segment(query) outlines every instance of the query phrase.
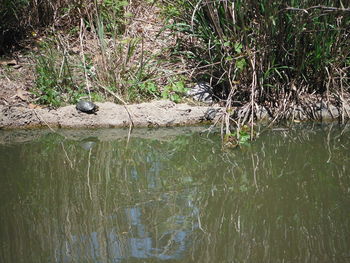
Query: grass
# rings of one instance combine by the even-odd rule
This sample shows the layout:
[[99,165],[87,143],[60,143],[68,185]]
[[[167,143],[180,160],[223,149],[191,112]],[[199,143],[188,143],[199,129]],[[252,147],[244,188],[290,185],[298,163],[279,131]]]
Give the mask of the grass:
[[[349,10],[341,0],[337,2],[326,0],[319,1],[309,0],[291,0],[287,1],[265,0],[253,1],[239,0],[235,1],[223,0],[206,1],[196,0],[176,0],[174,1],[165,1],[167,5],[165,12],[169,14],[169,20],[173,29],[183,36],[179,41],[178,47],[183,47],[177,52],[192,51],[192,59],[199,68],[207,67],[197,73],[197,77],[211,83],[215,89],[225,93],[226,101],[226,115],[223,119],[227,138],[235,137],[240,141],[240,134],[246,125],[250,126],[253,131],[256,105],[261,105],[269,108],[275,121],[283,119],[286,108],[292,108],[300,102],[300,98],[304,97],[316,96],[339,105],[345,103],[339,94],[350,93],[349,49],[350,43],[348,36],[350,25]],[[232,104],[233,100],[242,102],[245,116],[236,122],[231,120],[236,112]]]
[[[115,96],[110,96],[111,92],[127,102],[138,102],[163,97],[177,102],[181,99],[177,92],[177,84],[173,88],[173,83],[182,82],[184,77],[175,75],[169,80],[165,78],[167,68],[172,74],[171,65],[166,58],[168,46],[161,43],[157,38],[163,33],[159,24],[159,35],[153,36],[155,45],[146,46],[145,40],[148,34],[143,32],[142,27],[148,23],[136,24],[134,19],[144,19],[136,17],[138,13],[146,13],[145,10],[155,7],[157,1],[137,1],[115,0],[89,1],[49,1],[19,0],[6,2],[4,7],[0,9],[0,17],[6,18],[7,23],[0,25],[0,35],[10,31],[14,36],[19,32],[23,32],[15,39],[6,37],[7,45],[5,50],[10,51],[25,38],[29,35],[36,35],[38,52],[33,52],[36,76],[35,85],[32,89],[37,98],[36,102],[53,107],[74,103],[81,97],[102,100],[114,100]],[[20,30],[15,29],[12,25],[17,25]]]
[[191,0],[187,1],[177,0],[168,3],[171,14],[175,19],[175,24],[180,25],[179,32],[183,32],[184,24],[192,30],[184,32],[202,40],[202,49],[195,55],[202,64],[213,64],[211,77],[216,85],[225,82],[233,87],[232,83],[239,82],[238,89],[243,90],[250,89],[254,80],[254,74],[257,74],[255,85],[260,94],[259,100],[268,99],[277,92],[291,92],[291,82],[299,87],[308,86],[310,92],[322,93],[325,89],[339,90],[342,81],[344,86],[349,87],[348,73],[346,78],[339,76],[339,72],[347,72],[350,53],[348,49],[350,42],[346,36],[350,23],[350,19],[344,17],[350,10],[344,8],[341,1],[336,3],[326,0],[316,2],[312,0],[297,0],[281,2],[273,0],[247,1],[205,1]]

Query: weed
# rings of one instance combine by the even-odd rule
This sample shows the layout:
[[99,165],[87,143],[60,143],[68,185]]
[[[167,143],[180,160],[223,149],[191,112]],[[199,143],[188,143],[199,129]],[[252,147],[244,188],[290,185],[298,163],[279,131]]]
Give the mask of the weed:
[[224,147],[230,148],[234,148],[238,146],[247,145],[249,145],[249,142],[253,140],[255,136],[255,133],[252,133],[252,128],[246,125],[245,125],[241,127],[237,127],[237,129],[233,132],[225,135],[224,138],[223,143]]
[[164,99],[169,99],[174,102],[177,103],[179,103],[184,95],[186,94],[187,90],[186,86],[185,88],[185,83],[183,80],[179,80],[177,81],[173,81],[171,82],[163,88],[163,90],[161,93],[161,97]]
[[38,103],[52,107],[58,107],[65,103],[74,103],[82,96],[86,95],[82,84],[78,84],[78,81],[73,79],[73,67],[66,55],[61,53],[54,48],[53,43],[41,42],[42,52],[41,56],[35,56],[36,62],[36,77],[35,86],[32,90],[33,93],[38,96]]
[[[320,91],[320,88],[331,82],[334,90],[339,89],[344,78],[337,77],[338,72],[345,71],[346,60],[349,56],[348,47],[349,43],[346,33],[350,24],[349,19],[343,19],[346,11],[340,2],[334,3],[327,0],[321,0],[316,7],[313,0],[300,0],[292,1],[288,4],[273,0],[259,1],[260,2],[237,0],[229,6],[228,1],[175,0],[177,1],[166,1],[168,5],[168,11],[174,21],[173,25],[188,25],[192,30],[183,31],[186,26],[172,28],[183,34],[187,33],[199,40],[195,43],[202,43],[201,49],[194,50],[198,61],[203,65],[210,65],[211,78],[215,84],[221,81],[232,83],[236,81],[240,82],[240,89],[243,93],[252,86],[255,78],[261,80],[256,85],[257,89],[263,91],[265,99],[269,97],[265,88],[271,86],[279,86],[284,87],[279,91],[290,92],[291,82],[299,86],[303,84],[311,87],[310,92]],[[331,72],[328,68],[339,68]],[[251,96],[245,96],[249,100]]]
[[104,0],[97,6],[94,7],[99,11],[98,16],[98,23],[102,23],[105,27],[106,34],[110,34],[113,36],[117,35],[123,32],[124,31],[125,21],[124,17],[125,13],[124,12],[125,8],[129,5],[129,2],[125,0]]

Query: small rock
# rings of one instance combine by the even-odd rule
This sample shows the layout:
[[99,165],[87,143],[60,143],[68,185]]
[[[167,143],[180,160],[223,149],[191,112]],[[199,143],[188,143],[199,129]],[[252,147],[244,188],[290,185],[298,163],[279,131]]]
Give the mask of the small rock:
[[191,97],[195,100],[206,103],[213,103],[213,89],[208,82],[198,82],[194,87],[187,92],[187,96]]

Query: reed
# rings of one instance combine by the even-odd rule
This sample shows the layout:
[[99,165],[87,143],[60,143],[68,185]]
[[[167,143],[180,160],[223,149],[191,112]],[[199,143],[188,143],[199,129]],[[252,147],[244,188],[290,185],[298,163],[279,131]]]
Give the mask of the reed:
[[193,0],[185,1],[179,0],[166,3],[173,8],[181,9],[175,17],[175,25],[187,24],[191,30],[186,32],[202,42],[200,51],[195,55],[202,65],[212,65],[204,77],[209,78],[214,85],[222,85],[229,87],[226,91],[227,96],[232,89],[237,89],[236,96],[247,101],[251,99],[252,86],[256,85],[256,101],[261,102],[275,100],[279,94],[304,90],[310,93],[315,92],[319,93],[339,91],[342,86],[349,90],[350,41],[348,37],[350,22],[349,15],[350,9],[341,1],[291,0],[287,1],[265,0],[256,1],[242,0],[233,1],[229,0],[217,0],[213,1]]
[[[187,60],[196,60],[192,65],[197,65],[197,79],[209,81],[215,88],[220,98],[226,99],[230,96],[235,97],[231,101],[250,103],[251,110],[247,112],[254,116],[254,103],[277,108],[285,101],[298,101],[303,94],[318,94],[343,103],[345,95],[349,92],[350,42],[348,37],[350,25],[349,8],[344,1],[289,0],[284,2],[273,0],[212,0],[166,0],[156,2],[170,19],[172,25],[167,28],[177,32],[177,46],[173,49],[180,54],[185,54]],[[72,39],[78,40],[80,60],[73,67],[81,66],[83,79],[77,86],[84,85],[89,95],[95,90],[105,97],[99,87],[110,90],[130,101],[138,101],[150,98],[159,97],[163,90],[155,82],[161,75],[159,64],[160,59],[148,56],[144,48],[145,40],[142,27],[133,35],[126,28],[143,1],[111,0],[78,1],[68,0],[43,1],[25,0],[3,0],[3,4],[0,8],[0,47],[0,53],[33,31],[42,35],[52,34],[58,38],[61,31],[66,36],[58,40],[61,50],[71,51]],[[90,49],[88,42],[93,39],[98,49]],[[149,6],[156,1],[146,1]],[[89,73],[91,69],[95,70],[94,74]]]

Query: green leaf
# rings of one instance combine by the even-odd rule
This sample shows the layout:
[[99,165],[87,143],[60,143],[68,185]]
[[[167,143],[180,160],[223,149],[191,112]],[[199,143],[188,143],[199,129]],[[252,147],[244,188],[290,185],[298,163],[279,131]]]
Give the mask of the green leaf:
[[162,91],[161,96],[163,99],[168,99],[169,97],[169,92],[167,90],[163,90],[165,91]]
[[241,58],[237,60],[235,64],[236,68],[240,70],[241,71],[244,69],[247,64],[245,59],[243,58]]
[[229,56],[225,57],[225,59],[228,63],[229,62],[233,60],[233,57],[232,56]]
[[239,54],[242,52],[242,47],[243,47],[241,43],[235,43],[234,46],[235,52]]

